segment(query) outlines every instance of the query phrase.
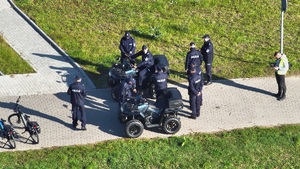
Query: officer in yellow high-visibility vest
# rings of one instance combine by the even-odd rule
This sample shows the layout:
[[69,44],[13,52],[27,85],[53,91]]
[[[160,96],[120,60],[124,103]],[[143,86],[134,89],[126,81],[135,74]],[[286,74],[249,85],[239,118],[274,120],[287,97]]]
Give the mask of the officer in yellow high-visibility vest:
[[285,54],[281,54],[280,52],[275,52],[274,57],[276,58],[276,62],[274,66],[276,80],[278,85],[278,93],[273,95],[278,98],[276,99],[280,101],[281,101],[285,99],[286,97],[286,91],[285,76],[286,74],[289,69],[289,65],[288,60]]

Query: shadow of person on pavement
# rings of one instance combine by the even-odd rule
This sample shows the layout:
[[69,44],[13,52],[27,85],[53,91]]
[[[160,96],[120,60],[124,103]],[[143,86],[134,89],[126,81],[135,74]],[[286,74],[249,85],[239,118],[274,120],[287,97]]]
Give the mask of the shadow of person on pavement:
[[[259,93],[268,95],[272,95],[274,93],[259,88],[238,83],[232,80],[217,76],[218,75],[213,74],[213,83],[219,83],[221,84],[230,86],[238,88],[245,90],[246,90]],[[185,84],[183,84],[173,80],[168,80],[168,82],[174,85],[182,88],[186,88],[187,89],[189,87]],[[182,78],[188,79],[187,78],[186,72],[180,72],[173,70],[171,70],[171,72]],[[204,78],[205,77],[205,73],[203,73]],[[187,80],[186,81],[187,83]]]
[[[118,121],[118,113],[119,107],[118,103],[114,101],[111,97],[110,93],[110,89],[97,89],[99,90],[88,91],[87,93],[87,97],[85,103],[85,109],[87,121],[87,127],[88,129],[88,125],[98,126],[99,129],[104,132],[110,134],[120,137],[125,137],[123,125]],[[65,102],[60,106],[66,107],[66,111],[71,111],[71,109],[70,96],[65,93],[59,93],[55,94],[55,96]],[[70,128],[72,128],[71,121],[72,121],[71,112],[70,114]],[[80,117],[80,112],[79,115]]]
[[251,86],[249,86],[242,84],[236,82],[232,80],[223,78],[216,75],[213,75],[213,79],[217,79],[212,82],[215,83],[219,83],[221,84],[230,86],[235,87],[241,89],[250,91],[263,94],[272,96],[274,94],[271,92],[267,91],[260,88],[255,87]]

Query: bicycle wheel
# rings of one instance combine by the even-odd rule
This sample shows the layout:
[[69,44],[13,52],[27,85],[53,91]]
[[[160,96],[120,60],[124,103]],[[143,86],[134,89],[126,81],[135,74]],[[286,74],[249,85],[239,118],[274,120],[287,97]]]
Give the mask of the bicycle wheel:
[[13,114],[9,116],[8,119],[8,120],[11,126],[12,124],[13,128],[18,129],[25,129],[25,126],[22,121],[21,117],[17,114]]
[[30,137],[33,144],[38,144],[39,142],[39,138],[38,133],[36,129],[32,129],[32,131],[30,133]]

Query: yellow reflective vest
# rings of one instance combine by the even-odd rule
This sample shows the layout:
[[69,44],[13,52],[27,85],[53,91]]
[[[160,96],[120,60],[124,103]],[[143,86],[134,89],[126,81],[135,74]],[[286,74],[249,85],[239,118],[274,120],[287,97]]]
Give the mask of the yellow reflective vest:
[[279,66],[278,64],[279,69],[277,70],[276,71],[278,75],[285,75],[289,69],[289,65],[288,60],[285,54],[282,54],[281,58],[279,58]]

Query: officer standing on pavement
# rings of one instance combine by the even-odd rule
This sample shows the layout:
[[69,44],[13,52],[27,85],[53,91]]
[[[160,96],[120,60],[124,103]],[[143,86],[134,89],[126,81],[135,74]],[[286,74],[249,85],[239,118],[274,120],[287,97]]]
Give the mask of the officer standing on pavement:
[[208,34],[207,34],[202,37],[204,39],[204,43],[201,49],[201,54],[202,52],[204,63],[205,61],[206,77],[207,77],[206,80],[207,80],[205,84],[206,85],[210,85],[212,82],[212,65],[214,54],[214,48],[212,43]]
[[119,99],[120,97],[120,103],[126,100],[126,98],[130,97],[134,94],[132,93],[136,93],[136,82],[134,78],[130,77],[131,78],[127,78],[122,84],[121,82],[120,90],[120,94]]
[[81,128],[82,130],[86,130],[86,115],[84,105],[85,99],[87,95],[86,96],[86,91],[84,86],[85,85],[81,83],[82,78],[80,76],[76,76],[75,78],[75,82],[70,85],[68,89],[67,94],[70,95],[70,98],[72,106],[72,118],[73,122],[72,123],[74,128],[76,128],[78,124],[78,110],[80,111],[81,115],[80,122],[81,120]]
[[137,66],[139,76],[138,83],[138,90],[141,91],[145,89],[146,85],[145,83],[151,72],[150,71],[150,67],[154,65],[154,59],[152,53],[151,53],[146,45],[143,45],[142,48],[143,49],[131,57],[134,59],[139,56],[142,56],[142,61]]
[[194,65],[196,69],[196,73],[200,73],[201,71],[201,67],[200,67],[203,61],[203,57],[200,51],[196,50],[196,46],[194,42],[191,42],[190,45],[190,51],[187,53],[186,58],[185,65],[185,69],[187,72],[188,77],[189,75],[190,70],[189,69],[192,63],[193,63],[193,67]]
[[189,98],[190,108],[192,112],[190,118],[195,119],[200,116],[200,107],[202,104],[202,95],[203,83],[202,76],[196,73],[196,69],[193,67],[192,66],[190,70],[189,83],[188,90]]
[[162,68],[160,66],[156,66],[156,72],[157,73],[153,74],[152,79],[151,79],[155,86],[156,97],[156,101],[157,101],[162,97],[163,93],[163,91],[167,88],[167,84],[168,74],[164,72]]
[[134,60],[131,59],[131,57],[134,53],[135,55],[136,45],[135,39],[131,36],[129,31],[126,31],[124,36],[121,38],[119,48],[121,52],[121,62],[122,64],[126,57],[127,58],[132,62],[133,65],[134,61]]
[[275,52],[274,56],[276,59],[275,66],[274,64],[275,75],[278,86],[278,93],[273,95],[278,98],[276,99],[280,101],[281,101],[285,99],[286,97],[286,91],[285,76],[287,72],[289,69],[289,65],[288,60],[285,54],[281,54],[280,52]]

